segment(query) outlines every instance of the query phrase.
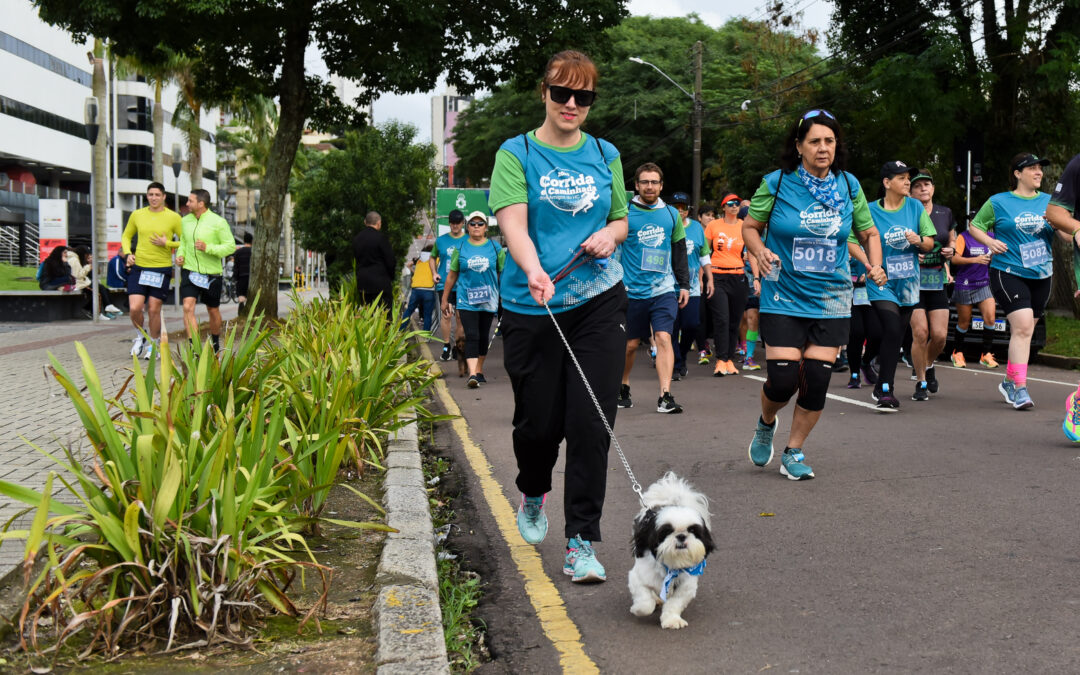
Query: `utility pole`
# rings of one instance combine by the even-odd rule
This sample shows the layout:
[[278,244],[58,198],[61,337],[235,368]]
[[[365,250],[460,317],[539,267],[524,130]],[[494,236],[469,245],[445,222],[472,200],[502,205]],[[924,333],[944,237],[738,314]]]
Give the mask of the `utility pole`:
[[694,58],[694,85],[692,122],[693,130],[692,196],[693,202],[692,206],[695,210],[701,204],[701,161],[703,116],[702,77],[703,45],[701,41],[696,41],[693,48]]

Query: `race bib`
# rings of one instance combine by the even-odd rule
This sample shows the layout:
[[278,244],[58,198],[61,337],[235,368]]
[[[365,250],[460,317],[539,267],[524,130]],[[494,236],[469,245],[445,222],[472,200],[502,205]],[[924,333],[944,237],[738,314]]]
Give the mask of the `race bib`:
[[1050,260],[1050,253],[1044,241],[1036,241],[1020,244],[1020,252],[1023,266],[1027,268],[1032,268],[1040,266]]
[[146,270],[141,270],[139,278],[139,285],[160,289],[164,281],[165,277],[163,273]]
[[492,290],[490,286],[483,286],[468,288],[466,292],[466,296],[467,304],[474,306],[479,306],[488,303],[492,298]]
[[203,289],[209,289],[210,285],[210,279],[206,274],[191,272],[188,277],[190,282],[197,287]]
[[920,284],[921,290],[932,291],[944,290],[944,272],[943,268],[920,268]]
[[886,270],[889,280],[911,278],[918,276],[918,269],[915,255],[886,257]]
[[836,240],[818,238],[796,237],[793,242],[792,251],[792,260],[795,271],[802,272],[829,273],[835,270],[837,254]]
[[853,305],[869,305],[870,303],[866,287],[857,287],[853,289]]
[[641,265],[641,269],[645,271],[656,272],[665,272],[669,271],[669,251],[661,249],[651,249],[647,248],[642,251]]

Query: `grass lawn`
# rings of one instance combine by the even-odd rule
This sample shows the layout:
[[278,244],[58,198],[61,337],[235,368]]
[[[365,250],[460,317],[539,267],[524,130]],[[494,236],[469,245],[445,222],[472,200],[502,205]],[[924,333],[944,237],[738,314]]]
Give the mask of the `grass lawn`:
[[[20,267],[4,263],[0,263],[0,290],[38,290],[39,288],[35,278],[37,267]],[[16,279],[25,278],[29,280],[24,281]]]
[[1052,315],[1046,315],[1047,344],[1043,350],[1047,353],[1071,357],[1080,357],[1080,320],[1062,316]]

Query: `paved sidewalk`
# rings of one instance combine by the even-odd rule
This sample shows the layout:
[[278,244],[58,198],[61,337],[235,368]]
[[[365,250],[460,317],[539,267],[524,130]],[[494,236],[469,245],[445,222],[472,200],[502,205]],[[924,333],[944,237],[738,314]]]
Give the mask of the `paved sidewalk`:
[[[135,331],[125,316],[95,325],[87,320],[44,323],[40,324],[0,323],[0,431],[0,479],[39,490],[43,487],[49,471],[57,469],[56,464],[29,445],[28,441],[45,451],[56,452],[63,446],[70,447],[78,459],[89,459],[91,450],[72,402],[49,372],[49,353],[53,354],[77,384],[82,385],[81,363],[73,343],[81,342],[92,357],[104,390],[115,394],[129,376],[131,368],[130,346]],[[0,544],[0,576],[22,561],[23,541],[11,541]],[[163,312],[165,326],[171,333],[182,328],[182,312],[178,307],[165,306]],[[26,507],[0,496],[0,526]],[[221,306],[223,318],[228,322],[236,317],[238,307],[234,302]],[[292,305],[288,295],[281,293],[278,301],[281,314],[287,313]],[[12,525],[12,529],[27,529],[32,518],[31,514],[22,516]],[[206,309],[200,305],[196,315],[202,323],[207,320]],[[315,296],[316,290],[300,294],[305,298]],[[56,481],[58,496],[65,487]]]

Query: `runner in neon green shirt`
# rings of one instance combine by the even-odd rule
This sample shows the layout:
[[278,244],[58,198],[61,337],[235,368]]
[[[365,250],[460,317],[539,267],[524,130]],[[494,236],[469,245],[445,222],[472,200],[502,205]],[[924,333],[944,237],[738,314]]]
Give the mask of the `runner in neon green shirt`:
[[190,212],[182,220],[182,233],[177,261],[182,267],[180,292],[183,302],[184,322],[189,340],[199,336],[198,323],[195,316],[195,304],[200,301],[206,305],[209,317],[209,329],[215,351],[220,350],[221,317],[219,308],[223,282],[221,260],[236,251],[236,243],[228,223],[220,216],[209,210],[211,199],[208,191],[201,189],[191,191],[187,204]]

